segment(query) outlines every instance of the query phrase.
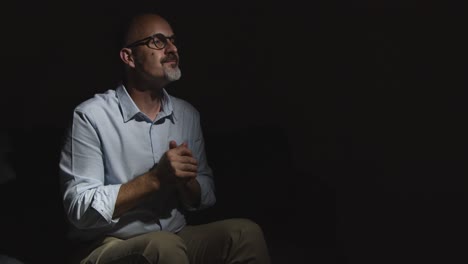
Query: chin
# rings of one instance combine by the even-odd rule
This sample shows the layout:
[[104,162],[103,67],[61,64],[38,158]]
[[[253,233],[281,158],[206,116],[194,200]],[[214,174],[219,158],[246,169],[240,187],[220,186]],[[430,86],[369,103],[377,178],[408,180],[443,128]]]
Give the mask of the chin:
[[171,69],[166,69],[164,72],[164,74],[167,80],[170,81],[175,81],[180,79],[181,77],[181,72],[179,68],[180,67],[176,67]]

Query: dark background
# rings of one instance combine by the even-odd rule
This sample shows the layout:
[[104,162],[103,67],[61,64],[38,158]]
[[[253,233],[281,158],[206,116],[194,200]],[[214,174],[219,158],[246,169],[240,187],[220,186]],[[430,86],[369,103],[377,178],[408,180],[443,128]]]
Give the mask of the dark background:
[[168,87],[168,92],[191,102],[201,113],[209,162],[215,171],[219,202],[215,207],[190,218],[193,223],[229,217],[250,217],[264,228],[274,263],[382,263],[463,262],[467,200],[465,121],[466,117],[466,81],[464,7],[446,4],[442,6],[431,2],[391,1],[315,1],[306,5],[285,1],[275,4],[259,1],[198,3],[151,1],[112,2],[99,4],[37,1],[5,4],[1,10],[1,136],[9,147],[4,153],[5,164],[14,169],[17,178],[0,185],[1,217],[0,252],[30,263],[63,262],[69,252],[64,215],[58,190],[57,164],[61,141],[73,109],[77,104],[95,94],[115,87],[121,75],[116,34],[121,19],[131,13],[147,10],[158,11],[170,21],[177,35],[183,78]]

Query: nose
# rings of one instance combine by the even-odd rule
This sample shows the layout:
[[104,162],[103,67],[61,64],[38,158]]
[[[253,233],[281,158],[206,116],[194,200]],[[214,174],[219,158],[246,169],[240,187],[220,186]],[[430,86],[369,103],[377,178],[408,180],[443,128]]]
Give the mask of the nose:
[[166,44],[165,51],[166,55],[168,53],[177,53],[177,48],[175,44],[168,40]]

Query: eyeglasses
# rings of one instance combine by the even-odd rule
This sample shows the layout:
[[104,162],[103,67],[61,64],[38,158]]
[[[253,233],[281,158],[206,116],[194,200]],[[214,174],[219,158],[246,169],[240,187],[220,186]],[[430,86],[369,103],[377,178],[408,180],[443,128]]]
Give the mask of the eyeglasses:
[[150,48],[158,50],[163,49],[165,48],[169,40],[174,46],[175,44],[175,35],[170,36],[166,36],[160,33],[158,33],[140,40],[134,42],[126,46],[126,48],[131,48],[142,45],[146,45]]

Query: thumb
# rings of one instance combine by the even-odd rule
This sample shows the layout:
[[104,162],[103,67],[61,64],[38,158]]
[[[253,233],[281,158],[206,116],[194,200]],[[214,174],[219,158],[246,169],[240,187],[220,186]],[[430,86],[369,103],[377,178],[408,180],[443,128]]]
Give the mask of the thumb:
[[172,140],[171,140],[169,144],[169,149],[173,149],[177,147],[177,145],[176,141]]

